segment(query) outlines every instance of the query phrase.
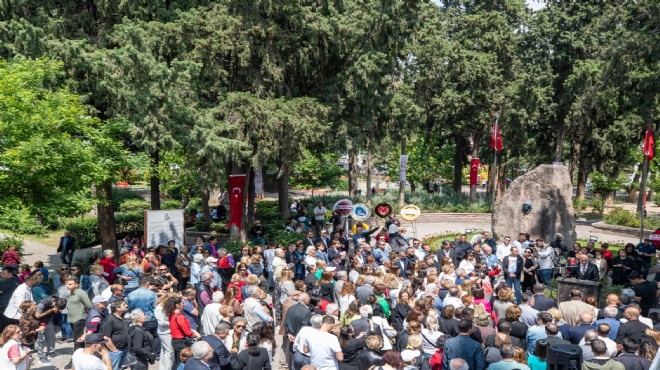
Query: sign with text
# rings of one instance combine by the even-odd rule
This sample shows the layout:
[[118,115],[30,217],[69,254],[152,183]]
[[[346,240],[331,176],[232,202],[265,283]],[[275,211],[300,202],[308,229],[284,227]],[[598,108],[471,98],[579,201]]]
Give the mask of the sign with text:
[[167,245],[169,240],[174,240],[177,249],[184,245],[185,237],[185,223],[184,210],[180,209],[174,209],[172,210],[151,210],[145,211],[144,223],[145,225],[145,233],[144,238],[146,247],[151,247],[155,248],[161,245]]

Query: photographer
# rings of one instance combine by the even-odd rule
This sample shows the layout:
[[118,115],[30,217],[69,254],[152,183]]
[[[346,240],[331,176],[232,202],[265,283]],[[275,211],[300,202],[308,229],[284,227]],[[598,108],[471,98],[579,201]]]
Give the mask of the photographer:
[[39,332],[35,346],[38,353],[39,360],[43,365],[47,365],[50,362],[48,357],[55,357],[55,344],[56,340],[55,335],[55,331],[53,321],[54,316],[62,310],[66,308],[66,299],[60,299],[55,295],[51,297],[42,299],[36,306],[35,316],[39,321],[41,327],[45,327],[43,331]]
[[153,277],[162,284],[162,291],[170,292],[174,291],[174,287],[178,286],[178,281],[169,271],[169,267],[165,264],[161,264],[156,271],[158,273]]

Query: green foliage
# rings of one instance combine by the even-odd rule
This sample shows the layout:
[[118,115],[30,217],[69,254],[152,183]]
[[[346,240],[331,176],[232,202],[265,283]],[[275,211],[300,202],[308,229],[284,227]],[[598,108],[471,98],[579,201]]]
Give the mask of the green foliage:
[[308,151],[305,151],[304,158],[295,164],[290,179],[290,185],[297,189],[316,189],[325,188],[336,189],[341,185],[339,181],[344,171],[337,163],[339,156],[335,154],[318,154],[314,155]]
[[[15,237],[9,236],[4,236],[0,241],[0,256],[7,250],[8,250],[10,246],[15,246],[18,254],[22,259],[23,253],[24,241]],[[0,263],[1,265],[1,260]]]
[[221,246],[226,249],[229,254],[234,255],[240,255],[241,249],[245,244],[238,240],[234,240],[236,241],[225,241]]
[[591,205],[592,205],[594,211],[602,214],[604,210],[604,201],[602,198],[598,197],[594,197],[591,201]]
[[577,215],[581,214],[585,211],[589,204],[587,200],[583,199],[573,198],[573,207]]
[[[610,213],[604,216],[604,219],[607,224],[638,228],[640,227],[640,222],[641,222],[639,214],[629,211],[619,207],[615,207],[617,208],[612,209]],[[645,229],[652,229],[654,230],[660,228],[660,220],[656,217],[647,217],[644,221],[644,225]]]
[[60,217],[80,215],[90,210],[92,206],[90,187],[97,180],[102,179],[104,162],[100,154],[102,149],[96,145],[103,140],[103,131],[99,129],[99,121],[89,116],[79,98],[64,87],[63,65],[46,59],[30,60],[18,57],[10,61],[0,61],[0,167],[0,192],[4,199],[20,199],[20,211],[12,215],[5,215],[0,217],[19,217],[15,224],[25,232],[40,232],[38,227],[30,230],[23,218],[28,214],[39,217],[44,224],[56,220]]
[[[118,212],[125,212],[142,211],[150,209],[150,203],[143,199],[127,199],[119,205]],[[167,207],[162,209],[168,209]]]
[[121,204],[129,200],[136,200],[134,201],[144,200],[144,197],[140,193],[127,189],[113,188],[112,192],[113,206],[114,210],[118,210],[121,208]]
[[601,197],[607,194],[612,193],[624,187],[626,181],[625,177],[613,177],[607,176],[599,172],[594,172],[592,175],[591,182],[592,190],[595,194],[599,194]]
[[180,209],[181,207],[181,200],[169,199],[164,201],[161,204],[161,209],[167,210],[168,209]]
[[[65,227],[77,241],[77,247],[84,248],[94,246],[100,244],[100,234],[98,218],[85,218],[73,219],[66,223]],[[116,212],[115,214],[117,237],[122,238],[126,235],[136,235],[141,236],[144,232],[144,215],[143,211],[135,211],[133,212]]]
[[0,228],[22,234],[44,235],[46,231],[46,227],[37,223],[37,219],[31,212],[29,208],[25,206],[21,200],[15,197],[0,199]]

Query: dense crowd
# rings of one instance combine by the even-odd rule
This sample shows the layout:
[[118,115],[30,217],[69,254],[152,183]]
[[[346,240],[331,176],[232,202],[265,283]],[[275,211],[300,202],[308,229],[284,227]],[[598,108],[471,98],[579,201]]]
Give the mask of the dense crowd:
[[[487,233],[443,242],[437,250],[402,233],[395,216],[372,228],[358,222],[352,230],[344,230],[341,222],[324,222],[325,209],[315,212],[315,223],[302,224],[307,237],[283,246],[257,239],[257,246],[244,245],[236,255],[229,254],[212,234],[190,246],[178,246],[171,242],[154,249],[144,248],[138,238],[123,238],[118,259],[110,249],[85,264],[71,263],[75,239],[66,233],[59,244],[63,264],[52,273],[39,262],[33,266],[25,265],[12,247],[3,254],[0,289],[1,336],[0,369],[24,369],[52,364],[56,341],[71,343],[75,350],[66,369],[86,370],[153,369],[165,370],[236,369],[323,369],[362,370],[372,369],[441,370],[547,370],[553,345],[566,345],[579,350],[583,370],[647,370],[658,365],[657,350],[660,343],[660,313],[651,311],[657,304],[658,282],[646,280],[656,249],[648,240],[637,246],[630,244],[614,255],[605,242],[597,250],[593,242],[566,247],[560,234],[550,244],[521,233],[515,241],[505,235],[499,244]],[[599,282],[603,288],[624,284],[621,294],[608,294],[602,304],[579,290],[570,291],[570,299],[557,305],[551,283],[558,275]],[[255,238],[264,237],[257,222]]]

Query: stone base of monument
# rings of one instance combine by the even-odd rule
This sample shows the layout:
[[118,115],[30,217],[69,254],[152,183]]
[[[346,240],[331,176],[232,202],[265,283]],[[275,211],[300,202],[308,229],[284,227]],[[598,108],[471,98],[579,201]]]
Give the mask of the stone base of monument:
[[560,277],[556,279],[558,284],[557,289],[557,304],[562,302],[571,300],[570,293],[571,291],[576,289],[581,291],[584,297],[592,296],[596,298],[596,302],[598,302],[600,289],[599,282],[596,282],[571,278]]

